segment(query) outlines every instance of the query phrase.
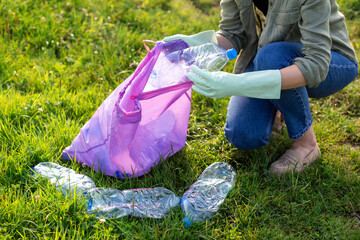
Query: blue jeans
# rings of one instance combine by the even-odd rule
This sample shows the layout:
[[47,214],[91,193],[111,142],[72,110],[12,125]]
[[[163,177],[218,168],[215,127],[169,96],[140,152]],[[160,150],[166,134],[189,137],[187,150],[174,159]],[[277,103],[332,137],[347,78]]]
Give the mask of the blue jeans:
[[[332,56],[328,74],[325,80],[316,88],[301,87],[293,89],[281,91],[280,99],[258,99],[240,96],[235,96],[231,97],[228,107],[227,119],[226,124],[224,129],[227,140],[232,144],[239,149],[246,150],[257,148],[266,145],[269,141],[277,109],[283,114],[289,136],[293,140],[300,139],[311,126],[313,121],[309,104],[309,97],[314,98],[320,98],[328,96],[337,92],[342,89],[355,79],[358,74],[358,68],[357,63],[348,59],[336,52],[332,51]],[[274,69],[280,69],[292,65],[295,58],[302,56],[301,50],[302,46],[300,43],[284,42],[275,42],[267,45],[260,49],[254,60],[246,70],[247,72],[254,71]]]

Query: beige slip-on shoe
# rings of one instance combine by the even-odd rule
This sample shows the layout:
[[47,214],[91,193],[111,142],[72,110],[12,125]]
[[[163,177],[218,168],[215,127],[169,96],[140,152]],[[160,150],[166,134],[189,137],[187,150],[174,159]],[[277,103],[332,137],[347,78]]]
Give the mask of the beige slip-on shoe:
[[270,165],[269,170],[272,173],[278,175],[283,175],[292,171],[298,172],[302,172],[305,168],[309,167],[313,162],[321,157],[321,153],[319,148],[317,144],[313,149],[305,158],[303,160],[295,150],[289,149],[276,161]]

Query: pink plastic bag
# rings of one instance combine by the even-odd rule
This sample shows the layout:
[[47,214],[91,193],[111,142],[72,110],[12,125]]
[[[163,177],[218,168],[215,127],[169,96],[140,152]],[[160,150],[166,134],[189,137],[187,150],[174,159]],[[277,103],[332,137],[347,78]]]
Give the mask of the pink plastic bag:
[[[80,132],[69,147],[63,150],[62,157],[69,160],[74,159],[108,175],[120,178],[129,177],[137,177],[147,173],[162,160],[172,155],[184,147],[185,143],[191,104],[191,87],[193,83],[186,77],[186,68],[182,65],[171,61],[167,58],[167,54],[189,47],[185,42],[178,40],[166,43],[158,41],[154,48],[147,54],[133,74],[123,82],[108,96],[88,122],[81,128]],[[154,81],[162,84],[160,88],[154,87]]]

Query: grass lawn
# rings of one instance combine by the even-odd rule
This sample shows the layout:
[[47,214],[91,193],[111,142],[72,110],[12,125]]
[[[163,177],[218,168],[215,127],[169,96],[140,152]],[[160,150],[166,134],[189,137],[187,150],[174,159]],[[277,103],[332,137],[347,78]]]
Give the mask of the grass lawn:
[[[330,97],[311,101],[315,130],[322,153],[322,158],[303,174],[295,174],[280,178],[270,174],[267,169],[291,144],[285,130],[280,136],[272,138],[268,146],[252,151],[239,151],[228,143],[223,134],[228,98],[215,100],[193,93],[187,143],[185,148],[157,166],[148,174],[140,178],[119,180],[94,171],[77,163],[60,159],[61,151],[68,146],[107,96],[134,71],[147,52],[142,44],[143,39],[158,40],[177,33],[190,34],[217,28],[220,17],[219,0],[198,0],[194,6],[190,0],[109,0],[29,1],[5,0],[0,3],[0,239],[360,239],[360,87],[358,79],[343,90]],[[98,187],[106,187],[120,189],[164,187],[181,196],[207,166],[216,161],[229,162],[237,170],[237,181],[216,215],[207,221],[195,224],[190,229],[184,229],[182,221],[183,215],[180,208],[173,209],[167,217],[158,220],[145,218],[126,217],[118,219],[108,219],[104,222],[86,214],[85,203],[72,198],[66,198],[44,179],[36,180],[29,176],[30,168],[41,162],[56,162],[91,177]],[[349,16],[347,23],[352,42],[360,58],[360,20],[357,13],[360,9],[356,1],[340,1],[341,9]],[[224,69],[230,72],[234,61]]]

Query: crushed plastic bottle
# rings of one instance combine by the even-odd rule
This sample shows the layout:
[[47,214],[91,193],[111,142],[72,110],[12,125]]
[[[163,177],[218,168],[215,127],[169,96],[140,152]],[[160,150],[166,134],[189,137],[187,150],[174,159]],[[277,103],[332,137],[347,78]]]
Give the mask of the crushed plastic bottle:
[[191,185],[189,189],[185,192],[180,201],[180,205],[183,211],[185,216],[183,220],[186,228],[190,227],[191,224],[196,222],[203,221],[211,217],[216,213],[223,202],[226,196],[236,181],[236,173],[232,166],[224,162],[216,162],[207,167],[194,184]]
[[33,173],[35,177],[40,176],[49,179],[50,183],[55,186],[57,190],[61,191],[65,196],[71,196],[75,191],[77,196],[81,196],[86,195],[89,190],[95,188],[95,184],[92,179],[87,176],[77,173],[73,170],[62,166],[58,164],[50,162],[43,162],[33,167]]
[[[229,60],[237,57],[237,53],[235,49],[231,49],[227,50],[216,44],[211,43],[207,43],[202,45],[191,47],[181,50],[173,52],[166,54],[166,59],[172,63],[177,65],[180,64],[185,71],[185,72],[189,71],[191,65],[195,65],[202,69],[210,71],[219,71],[227,64]],[[149,77],[148,82],[144,89],[144,92],[169,86],[180,83],[181,82],[173,82],[169,79],[165,82],[160,81],[163,79],[161,76],[171,75],[176,70],[169,65],[169,62],[165,63],[161,61],[155,65]],[[181,80],[186,82],[186,78]]]
[[179,205],[181,199],[174,193],[166,188],[158,187],[156,188],[150,188],[132,189],[120,191],[120,190],[108,188],[97,188],[93,189],[88,192],[89,199],[87,213],[92,214],[99,218],[120,218],[129,215],[138,217],[161,218],[168,213],[170,209]]
[[235,182],[236,178],[236,174],[233,168],[229,164],[222,162],[216,162],[207,167],[197,180],[184,194],[181,198],[171,191],[162,187],[152,188],[131,189],[121,191],[116,189],[106,188],[96,188],[95,184],[89,177],[77,173],[73,170],[50,162],[45,162],[37,164],[33,169],[32,172],[36,177],[40,176],[49,179],[52,184],[67,197],[76,192],[77,196],[83,196],[88,200],[87,209],[87,213],[99,218],[119,218],[129,215],[138,217],[161,218],[168,213],[170,209],[180,205],[185,215],[184,221],[185,227],[189,227],[193,223],[205,220],[213,216],[217,211]]

